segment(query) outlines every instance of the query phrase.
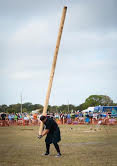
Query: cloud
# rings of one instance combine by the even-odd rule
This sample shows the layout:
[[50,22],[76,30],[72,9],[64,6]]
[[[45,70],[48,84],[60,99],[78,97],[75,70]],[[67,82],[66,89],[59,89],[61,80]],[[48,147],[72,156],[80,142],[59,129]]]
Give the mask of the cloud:
[[9,41],[9,47],[11,48],[15,48],[16,46],[16,50],[20,48],[25,49],[31,50],[30,49],[30,47],[36,49],[34,48],[38,49],[43,47],[43,50],[45,45],[48,45],[48,48],[51,44],[53,36],[52,36],[50,41],[49,34],[51,30],[51,33],[54,28],[50,27],[48,21],[44,20],[30,20],[25,24],[23,24],[23,26],[17,29],[17,30],[13,35],[11,39]]
[[11,78],[18,80],[24,80],[31,79],[35,78],[36,75],[40,75],[38,73],[32,72],[28,72],[24,71],[26,72],[14,72],[12,76],[11,74]]
[[[80,31],[80,32],[67,33],[64,39],[63,38],[63,43],[65,43],[64,46],[65,44],[65,49],[74,50],[72,51],[79,50],[76,52],[85,52],[86,50],[91,51],[91,50],[93,51],[98,50],[103,48],[103,49],[107,48],[108,49],[113,48],[111,49],[116,48],[117,36],[117,31],[110,32],[106,33],[98,32],[100,33],[94,32],[89,32],[85,31],[87,32]],[[69,48],[73,47],[72,48],[72,49]]]
[[42,15],[43,12],[43,15],[47,16],[49,11],[50,14],[56,11],[59,11],[60,7],[62,7],[64,3],[64,1],[62,0],[48,0],[50,1],[45,0],[41,1],[43,0],[34,0],[36,1],[30,0],[24,0],[26,1],[22,0],[18,1],[14,0],[6,0],[4,1],[0,1],[0,15],[1,15],[5,17],[9,17],[7,18],[11,17],[15,19],[19,19],[20,21],[20,19],[24,20],[27,19],[32,16],[38,16]]
[[[77,105],[85,100],[86,97],[91,94],[104,94],[111,95],[116,100],[116,92],[115,92],[117,80],[115,76],[117,75],[117,69],[116,65],[117,57],[117,49],[116,45],[117,41],[117,25],[116,18],[117,12],[116,7],[117,2],[114,0],[111,1],[107,0],[96,0],[98,1],[87,0],[83,1],[80,0],[76,1],[69,1],[68,6],[68,10],[59,51],[55,75],[51,94],[50,103],[56,103],[60,104],[67,103],[69,97],[71,102]],[[64,1],[50,0],[52,1],[35,1],[35,3],[32,1],[22,0],[17,2],[13,0],[9,1],[0,1],[2,9],[0,10],[1,20],[1,25],[2,23],[0,34],[1,38],[1,42],[0,46],[1,50],[0,75],[1,83],[2,81],[1,93],[4,93],[4,101],[1,96],[1,103],[15,103],[16,98],[15,94],[19,89],[24,88],[25,90],[24,95],[28,97],[26,99],[35,103],[42,102],[45,96],[45,92],[48,85],[49,76],[58,32],[62,9]],[[8,97],[12,94],[12,99]]]
[[74,2],[70,9],[68,14],[68,18],[70,21],[69,31],[71,28],[71,31],[77,31],[81,30],[88,31],[98,31],[105,32],[111,29],[112,30],[116,30],[117,23],[116,20],[117,11],[116,9],[117,5],[117,1],[116,0],[112,0],[110,3],[110,0],[102,0],[104,1],[98,0],[95,1],[91,0],[85,0],[85,2],[83,1]]

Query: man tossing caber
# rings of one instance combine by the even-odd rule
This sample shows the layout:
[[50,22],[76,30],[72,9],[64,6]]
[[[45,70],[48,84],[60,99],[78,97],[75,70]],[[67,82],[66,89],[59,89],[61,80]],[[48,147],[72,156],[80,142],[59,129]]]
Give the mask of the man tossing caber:
[[38,135],[39,140],[40,139],[45,135],[47,135],[45,139],[46,145],[46,153],[43,155],[49,155],[50,151],[50,144],[51,144],[53,143],[55,148],[57,152],[57,153],[56,157],[60,157],[61,156],[60,149],[58,143],[61,139],[60,132],[60,130],[57,123],[53,119],[42,115],[40,118],[40,119],[43,123],[45,125],[45,129],[43,130],[41,135]]

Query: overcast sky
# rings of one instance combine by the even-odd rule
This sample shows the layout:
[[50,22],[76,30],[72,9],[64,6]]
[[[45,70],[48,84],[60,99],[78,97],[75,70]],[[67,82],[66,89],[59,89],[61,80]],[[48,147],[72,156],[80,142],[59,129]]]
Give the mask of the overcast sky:
[[58,105],[72,103],[70,104],[78,105],[84,102],[86,98],[93,94],[100,95],[107,95],[111,97],[114,102],[117,102],[117,0],[70,0],[72,1],[64,0],[0,0],[0,75],[0,104],[11,104],[20,103],[21,92],[23,96],[23,102],[30,102],[44,105],[45,98],[48,85],[49,78],[58,31],[63,7],[67,5],[68,8],[61,41],[54,80],[49,104],[54,105]]

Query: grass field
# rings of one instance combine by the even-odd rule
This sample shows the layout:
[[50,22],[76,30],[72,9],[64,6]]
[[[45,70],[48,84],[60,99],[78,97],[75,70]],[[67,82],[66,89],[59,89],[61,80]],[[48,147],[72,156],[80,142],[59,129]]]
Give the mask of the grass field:
[[90,126],[88,125],[79,125],[73,126],[67,125],[61,126],[60,125],[62,140],[59,144],[61,149],[62,155],[63,156],[59,158],[55,158],[56,152],[52,144],[51,147],[51,152],[50,156],[42,156],[42,153],[46,152],[45,151],[45,146],[44,137],[40,140],[37,139],[38,127],[36,126],[24,127],[20,126],[16,127],[0,127],[0,166],[73,166],[117,166],[117,126],[103,126],[102,125],[101,130],[96,131],[92,130],[89,130]]

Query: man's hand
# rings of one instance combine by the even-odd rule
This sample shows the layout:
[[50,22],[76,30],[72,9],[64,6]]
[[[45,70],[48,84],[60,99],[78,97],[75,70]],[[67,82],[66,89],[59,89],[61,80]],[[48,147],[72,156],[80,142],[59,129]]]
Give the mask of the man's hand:
[[38,138],[41,139],[42,137],[42,135],[38,135]]

